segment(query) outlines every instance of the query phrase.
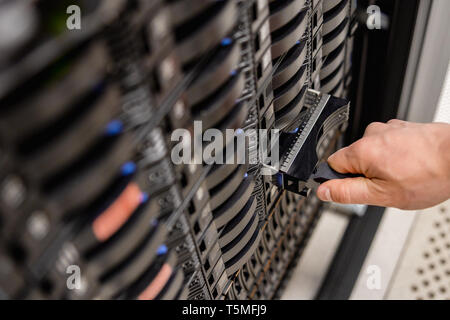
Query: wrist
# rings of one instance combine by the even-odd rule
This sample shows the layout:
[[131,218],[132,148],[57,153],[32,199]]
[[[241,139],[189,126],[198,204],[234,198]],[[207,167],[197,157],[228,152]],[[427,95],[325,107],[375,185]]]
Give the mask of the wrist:
[[434,124],[436,129],[434,133],[436,141],[438,141],[438,155],[442,162],[442,167],[445,175],[450,181],[450,124],[437,123]]

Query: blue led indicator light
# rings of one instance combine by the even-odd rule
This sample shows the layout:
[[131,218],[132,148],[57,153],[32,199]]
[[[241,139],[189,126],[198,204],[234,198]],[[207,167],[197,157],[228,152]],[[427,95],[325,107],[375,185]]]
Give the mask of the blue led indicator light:
[[168,249],[166,245],[162,245],[158,247],[157,251],[157,255],[163,255],[167,253]]
[[149,195],[147,193],[143,192],[141,194],[141,203],[146,203],[148,201],[149,197]]
[[221,42],[222,47],[223,46],[227,46],[231,44],[232,43],[232,39],[228,37],[224,38],[223,38]]
[[109,136],[112,136],[117,135],[121,133],[123,129],[123,125],[122,121],[118,120],[113,120],[107,124],[106,130],[106,134]]
[[122,166],[121,171],[122,175],[126,176],[129,175],[133,174],[136,170],[136,165],[135,163],[130,161],[131,162],[128,162],[123,165]]

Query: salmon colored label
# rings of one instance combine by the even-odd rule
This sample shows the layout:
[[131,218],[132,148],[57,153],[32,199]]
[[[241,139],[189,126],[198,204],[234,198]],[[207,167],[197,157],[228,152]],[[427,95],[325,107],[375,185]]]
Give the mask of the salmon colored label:
[[155,278],[147,287],[138,297],[139,300],[153,300],[159,293],[162,290],[169,279],[172,273],[172,267],[165,263]]
[[140,189],[136,183],[130,183],[116,200],[100,215],[95,219],[92,226],[95,237],[100,241],[105,241],[115,233],[128,219],[140,204],[142,199],[142,194]]

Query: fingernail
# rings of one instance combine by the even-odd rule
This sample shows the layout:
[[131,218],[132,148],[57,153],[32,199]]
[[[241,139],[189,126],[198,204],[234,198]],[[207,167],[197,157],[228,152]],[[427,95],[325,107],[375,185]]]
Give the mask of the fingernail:
[[329,189],[325,187],[323,188],[319,188],[318,193],[319,198],[323,201],[327,201],[328,202],[332,201],[331,196],[331,194],[330,189]]

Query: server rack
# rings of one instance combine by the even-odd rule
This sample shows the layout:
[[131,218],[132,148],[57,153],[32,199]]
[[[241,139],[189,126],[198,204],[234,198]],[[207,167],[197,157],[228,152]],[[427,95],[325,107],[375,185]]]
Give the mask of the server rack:
[[[65,30],[65,13],[70,2],[41,0],[31,4],[20,1],[1,1],[0,9],[28,20],[30,27],[21,29],[15,40],[1,45],[0,80],[0,251],[1,258],[0,293],[2,298],[59,299],[269,299],[278,297],[320,216],[321,204],[312,191],[306,198],[280,189],[261,171],[267,159],[261,156],[258,129],[279,129],[285,132],[297,132],[308,111],[307,90],[314,89],[340,97],[348,96],[351,80],[351,60],[354,34],[357,27],[354,0],[231,0],[225,1],[157,0],[80,1],[83,17],[81,30]],[[197,139],[209,128],[234,129],[247,134],[246,146],[249,162],[244,164],[172,164],[171,153],[175,144],[171,139],[172,131],[183,128],[195,133],[195,121],[201,121],[203,127]],[[345,125],[331,132],[320,155],[324,157],[334,149]],[[68,272],[75,267],[80,269],[81,282],[75,290],[69,286]],[[225,147],[239,137],[224,140]]]

